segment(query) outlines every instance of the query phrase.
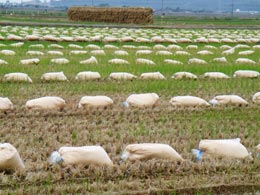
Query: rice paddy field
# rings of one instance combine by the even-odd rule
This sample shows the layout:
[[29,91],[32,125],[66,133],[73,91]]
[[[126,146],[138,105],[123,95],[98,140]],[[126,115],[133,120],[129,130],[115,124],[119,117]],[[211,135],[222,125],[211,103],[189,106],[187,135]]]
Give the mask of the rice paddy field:
[[[253,94],[260,91],[260,78],[246,78],[232,77],[236,70],[249,70],[260,71],[260,30],[186,29],[137,29],[113,28],[36,27],[1,26],[0,58],[3,62],[0,66],[0,96],[9,98],[14,103],[14,109],[0,113],[0,142],[9,142],[16,147],[25,164],[25,170],[12,173],[0,172],[0,194],[229,194],[260,193],[260,159],[256,155],[256,147],[260,142],[260,105],[252,101]],[[114,167],[74,166],[51,165],[47,162],[51,152],[63,146],[83,146],[86,145],[99,145],[104,148],[114,163]],[[240,138],[242,143],[252,154],[253,160],[245,159],[241,160],[215,157],[205,157],[198,163],[190,150],[197,148],[201,139],[228,139],[230,138]],[[185,162],[175,162],[157,159],[142,161],[120,163],[120,157],[127,144],[148,142],[169,144],[184,158]],[[215,95],[233,94],[238,95],[248,101],[248,106],[235,106],[231,105],[202,107],[174,107],[168,102],[173,96],[190,95],[200,97],[209,102]],[[62,111],[52,110],[31,110],[24,108],[27,100],[43,96],[59,96],[66,100],[66,106]],[[155,106],[147,108],[124,107],[122,104],[129,95],[136,93],[153,93],[157,93],[160,98]],[[105,95],[111,97],[114,102],[113,107],[87,110],[77,108],[80,98],[86,95]],[[13,72],[27,73],[33,82],[4,82],[4,75]],[[98,80],[82,81],[75,80],[76,74],[82,71],[98,71],[102,77]],[[61,71],[67,76],[68,81],[44,81],[40,78],[44,73]],[[115,80],[108,78],[111,72],[126,72],[134,74],[138,78],[131,80]],[[157,80],[142,80],[139,75],[146,72],[159,72],[166,78]],[[197,75],[198,79],[172,79],[172,75],[181,71],[186,71]],[[231,78],[225,79],[212,79],[202,77],[205,72],[223,72]],[[22,59],[38,58],[40,63],[20,64]],[[126,60],[128,64],[114,64],[109,61],[116,58]],[[53,63],[52,59],[65,58],[69,61],[64,64]],[[136,63],[138,58],[152,60],[154,64]],[[95,56],[97,62],[85,64],[81,62]],[[191,63],[192,58],[203,59],[203,63]],[[13,50],[15,55],[9,55],[2,50]],[[72,54],[75,50],[87,51],[83,54]],[[117,55],[118,50],[124,50],[127,55]],[[214,58],[225,57],[226,62],[220,62]],[[35,41],[30,41],[28,35],[36,35]],[[137,54],[141,50],[149,50],[148,54]],[[29,55],[27,51],[38,51],[38,54]],[[45,35],[52,35],[53,41],[47,39]],[[93,50],[104,50],[97,55]],[[59,54],[50,54],[50,51],[59,51]],[[124,42],[123,37],[133,38]],[[247,58],[241,63],[238,58]],[[206,50],[206,54],[197,53]]]

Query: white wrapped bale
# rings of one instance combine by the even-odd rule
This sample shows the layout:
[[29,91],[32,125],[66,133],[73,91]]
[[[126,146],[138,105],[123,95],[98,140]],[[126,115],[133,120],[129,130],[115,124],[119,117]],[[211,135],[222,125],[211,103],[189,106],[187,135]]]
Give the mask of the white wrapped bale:
[[157,45],[154,45],[153,49],[156,50],[167,50],[167,47],[163,45],[159,44],[155,44]]
[[119,59],[115,58],[116,59],[112,59],[108,61],[110,64],[129,64],[129,62],[128,61],[123,59]]
[[137,49],[144,50],[150,50],[152,48],[149,46],[141,45],[137,47]]
[[13,104],[10,100],[9,98],[5,97],[0,97],[0,110],[5,111],[13,109]]
[[[96,41],[99,42],[102,41],[102,36],[96,35],[96,36],[92,36],[90,37],[90,41]],[[96,45],[90,44],[87,47],[89,46],[90,47],[90,46],[93,46],[93,47],[96,46],[100,48],[99,46]],[[92,49],[96,49],[96,48],[92,48]],[[97,48],[98,49],[98,48]]]
[[143,143],[139,144],[131,144],[126,147],[125,150],[120,158],[124,161],[128,160],[132,162],[139,160],[161,159],[163,159],[173,161],[182,161],[184,160],[179,153],[175,151],[172,147],[166,144],[152,143]]
[[238,44],[233,48],[240,49],[249,49],[251,47],[248,45],[242,44]]
[[192,42],[191,39],[187,38],[180,38],[176,40],[178,44],[179,43],[191,43]]
[[93,56],[89,57],[91,58],[81,61],[80,60],[80,64],[98,64],[98,63],[97,59]]
[[0,65],[7,65],[9,63],[7,61],[0,59]]
[[92,44],[90,44],[86,46],[86,48],[91,49],[97,50],[101,49],[100,46]]
[[176,50],[175,55],[179,55],[183,56],[183,55],[187,56],[192,55],[188,52],[186,51],[177,51]]
[[194,40],[196,43],[208,43],[208,39],[204,37],[200,37]]
[[254,44],[253,49],[260,49],[260,45],[255,45]]
[[115,51],[114,50],[114,55],[124,56],[128,56],[129,55],[127,51],[119,50]]
[[83,36],[77,36],[73,37],[73,40],[76,42],[86,42],[90,41],[87,37]]
[[101,50],[94,50],[90,51],[90,54],[93,55],[106,55],[105,51],[100,49]]
[[79,49],[83,49],[83,46],[78,45],[74,44],[70,44],[69,43],[68,48]]
[[29,48],[33,48],[44,49],[44,45],[42,44],[32,44],[34,45],[30,45]]
[[234,62],[237,64],[256,64],[256,62],[250,59],[246,58],[239,58]]
[[42,38],[38,35],[34,34],[30,35],[26,35],[25,37],[25,40],[30,41],[38,41]]
[[250,50],[246,50],[248,51],[242,51],[237,54],[240,55],[244,55],[245,56],[250,55],[254,53],[254,51]]
[[235,53],[235,48],[230,48],[232,49],[229,49],[225,51],[222,52],[222,55],[231,55]]
[[136,64],[140,64],[151,65],[157,65],[151,60],[141,58],[137,58],[136,60]]
[[9,143],[0,143],[0,171],[12,171],[21,170],[25,168],[24,164],[16,148]]
[[19,42],[17,43],[13,43],[9,45],[12,47],[16,47],[16,48],[20,47],[24,45],[24,42]]
[[177,43],[176,39],[172,38],[165,37],[165,39],[164,37],[165,42],[172,43]]
[[61,41],[61,38],[57,37],[53,35],[46,35],[42,37],[42,40],[45,41],[50,41],[57,42]]
[[[193,153],[197,155],[197,159],[200,160],[202,157],[203,153],[204,153],[215,156],[227,157],[232,158],[241,159],[248,158],[246,157],[252,158],[250,154],[245,147],[240,143],[240,139],[238,138],[236,139],[230,139],[210,140],[201,140],[199,144],[199,150],[193,150]],[[200,155],[197,154],[200,153]]]
[[176,72],[171,78],[178,80],[179,79],[197,79],[198,78],[195,74],[188,72]]
[[7,40],[18,41],[23,41],[23,37],[16,35],[11,34],[7,36]]
[[136,37],[136,42],[143,43],[147,43],[151,42],[148,38],[138,37],[137,39]]
[[235,43],[236,41],[229,38],[222,38],[220,41],[224,43]]
[[141,79],[146,80],[164,80],[167,79],[163,76],[165,75],[163,75],[159,72],[149,72],[147,73],[142,73],[140,76]]
[[40,59],[36,58],[31,58],[33,59],[28,59],[20,60],[20,63],[23,65],[38,65],[40,61]]
[[157,43],[161,43],[165,42],[165,39],[160,36],[155,36],[151,38],[151,42]]
[[244,78],[257,78],[260,74],[259,72],[251,70],[237,70],[239,71],[235,71],[235,74],[234,72],[233,77]]
[[150,50],[138,50],[137,52],[136,50],[136,55],[148,55],[152,53],[152,51]]
[[156,55],[160,55],[165,56],[173,55],[173,53],[169,51],[159,50],[161,51],[157,51],[156,54]]
[[74,38],[70,36],[61,36],[60,39],[60,41],[65,41],[70,42],[74,41]]
[[46,81],[68,81],[67,77],[65,76],[63,72],[48,72],[50,73],[45,73],[41,76],[41,80]]
[[208,38],[208,42],[211,43],[220,43],[220,40],[216,38]]
[[28,100],[25,105],[26,108],[31,109],[57,109],[62,110],[65,106],[65,100],[59,97],[53,96],[44,96],[46,97],[35,98],[37,99]]
[[16,54],[14,51],[10,50],[1,50],[0,53],[1,54],[9,56],[12,56]]
[[203,74],[204,78],[221,79],[226,79],[231,78],[229,76],[221,72],[206,72],[205,74],[204,72],[204,76]]
[[130,36],[127,36],[120,38],[120,41],[123,42],[133,42],[136,40],[132,37]]
[[79,50],[72,50],[71,52],[70,50],[70,55],[78,55],[87,54],[87,51]]
[[252,100],[253,102],[259,104],[260,102],[260,92],[258,92],[254,94]]
[[173,105],[175,107],[180,107],[178,106],[184,107],[189,106],[187,107],[193,106],[191,107],[200,106],[209,106],[210,104],[208,102],[201,98],[193,96],[176,96],[172,98],[171,97],[170,104]]
[[215,50],[217,49],[217,47],[210,45],[206,45],[205,47],[206,49]]
[[95,108],[111,106],[114,102],[113,101],[110,97],[104,96],[83,96],[80,101],[78,105],[78,108],[84,108],[86,109],[91,108]]
[[169,50],[180,50],[183,48],[181,46],[174,44],[170,44],[172,45],[168,45],[167,48]]
[[227,63],[228,62],[226,58],[225,57],[221,57],[219,58],[214,58],[213,60],[214,62],[223,63]]
[[60,49],[64,49],[64,47],[60,45],[56,44],[51,44],[50,43],[49,48]]
[[198,49],[198,46],[196,45],[189,45],[185,48],[188,50],[193,50],[194,48],[194,50]]
[[58,58],[54,59],[51,59],[51,63],[58,64],[65,64],[69,63],[69,60],[65,58]]
[[26,55],[35,55],[42,56],[45,54],[43,52],[39,51],[28,51],[27,50]]
[[210,103],[213,105],[228,105],[226,104],[235,105],[248,105],[248,102],[239,96],[237,95],[218,95],[220,96],[215,96],[211,101],[210,99]]
[[87,71],[83,71],[85,72],[80,72],[76,75],[75,80],[82,80],[80,81],[89,80],[96,80],[101,78],[101,75],[97,72]]
[[128,97],[124,103],[125,106],[126,104],[126,107],[130,106],[142,108],[155,106],[154,105],[158,102],[159,98],[159,96],[155,93],[145,93],[143,94],[133,94]]
[[169,59],[165,59],[164,62],[164,63],[169,64],[178,65],[182,65],[183,63],[181,61]]
[[228,45],[224,45],[220,46],[220,49],[225,50],[233,49],[232,48],[232,47]]
[[130,73],[124,72],[114,72],[116,73],[111,73],[109,76],[110,79],[117,80],[132,80],[137,78],[138,77]]
[[25,73],[22,73],[19,72],[15,73],[9,73],[4,75],[3,81],[13,81],[22,82],[20,81],[28,82],[32,83],[32,79]]
[[104,149],[100,146],[83,146],[81,147],[61,147],[58,152],[56,151],[52,153],[50,158],[49,160],[51,164],[60,163],[61,163],[66,166],[67,165],[81,165],[86,166],[86,165],[107,166],[113,166],[113,164],[110,158]]
[[260,151],[260,145],[259,143],[256,147],[257,151]]
[[103,46],[105,47],[103,48],[108,49],[118,49],[120,48],[114,45],[107,44]]
[[210,51],[206,50],[202,50],[202,51],[197,52],[197,54],[202,55],[213,55],[214,53]]
[[115,37],[111,37],[107,36],[109,37],[104,37],[103,42],[108,43],[116,42],[120,40],[119,39]]
[[196,64],[205,65],[208,63],[206,61],[201,59],[195,58],[191,58],[190,60],[189,58],[188,64]]

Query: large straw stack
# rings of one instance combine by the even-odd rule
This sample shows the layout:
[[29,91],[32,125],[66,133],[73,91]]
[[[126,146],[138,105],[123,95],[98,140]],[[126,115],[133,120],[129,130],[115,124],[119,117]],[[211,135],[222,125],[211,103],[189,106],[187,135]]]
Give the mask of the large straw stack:
[[109,8],[87,7],[70,7],[68,11],[68,15],[70,20],[77,21],[84,21],[97,22],[118,23],[124,23],[143,24],[149,24],[153,23],[153,10],[150,8]]

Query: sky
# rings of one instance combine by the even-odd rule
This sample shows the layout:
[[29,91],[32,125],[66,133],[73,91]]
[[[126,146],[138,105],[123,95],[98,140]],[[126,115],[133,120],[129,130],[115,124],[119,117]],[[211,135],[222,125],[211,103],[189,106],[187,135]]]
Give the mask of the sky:
[[[8,0],[12,3],[21,3],[21,0]],[[0,0],[0,3],[4,3],[7,1],[5,0]],[[31,0],[22,0],[24,2],[29,1]],[[48,3],[50,0],[47,0]],[[40,0],[42,1],[44,0]]]

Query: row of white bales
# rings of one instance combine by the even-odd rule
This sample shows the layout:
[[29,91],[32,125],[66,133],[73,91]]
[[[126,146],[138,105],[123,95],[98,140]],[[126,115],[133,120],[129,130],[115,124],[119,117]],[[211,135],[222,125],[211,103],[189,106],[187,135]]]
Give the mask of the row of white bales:
[[[31,59],[26,59],[20,60],[20,64],[27,65],[37,65],[41,62],[39,58],[29,58]],[[257,64],[257,62],[251,59],[247,58],[237,58],[235,61],[236,64],[242,64],[253,65]],[[131,63],[127,60],[119,58],[114,58],[109,60],[108,61],[109,64],[114,64],[118,65],[119,64],[124,65],[122,64],[128,65]],[[144,58],[137,58],[135,61],[136,64],[149,65],[156,65],[156,63],[152,60]],[[58,64],[62,65],[70,63],[69,59],[65,58],[54,58],[49,61],[53,64]],[[198,58],[191,58],[188,60],[188,64],[194,64],[207,65],[208,63],[206,60]],[[80,64],[98,64],[98,60],[93,55],[89,58],[84,60],[79,61]],[[176,65],[183,65],[184,63],[178,60],[170,59],[166,59],[163,61],[165,64]],[[213,60],[214,62],[223,63],[228,63],[227,59],[225,57],[222,57],[218,58],[214,58]],[[6,60],[0,59],[0,65],[7,65],[8,63]],[[58,51],[50,51],[53,52],[60,52]],[[124,51],[117,51],[120,52],[126,52]],[[80,51],[74,51],[77,52],[82,52]],[[96,52],[101,52],[99,51],[98,51]],[[1,55],[1,50],[0,53]]]
[[[52,152],[48,162],[51,164],[55,164],[57,163],[65,165],[80,165],[113,166],[113,163],[109,156],[103,147],[99,146],[91,145],[93,146],[69,147],[62,147],[57,151]],[[127,160],[131,162],[137,161],[141,161],[153,159],[162,159],[172,161],[185,161],[179,153],[173,148],[170,145],[158,143],[140,143],[138,144],[133,144],[127,145],[121,157],[121,163]],[[234,139],[205,140],[200,141],[199,145],[199,149],[193,149],[192,153],[196,155],[197,161],[201,160],[203,154],[211,156],[217,156],[232,159],[248,159],[252,160],[253,158],[244,145],[240,143],[240,138]],[[15,147],[9,143],[0,143],[0,171],[12,170],[12,171],[25,169],[24,163]],[[260,143],[256,148],[256,156],[259,157],[260,151]]]
[[155,42],[160,43],[164,42],[177,43],[189,43],[193,42],[202,43],[221,43],[219,42],[228,43],[255,43],[260,42],[259,30],[236,30],[238,31],[230,30],[185,30],[163,29],[143,29],[105,28],[59,28],[54,28],[50,27],[40,28],[18,27],[10,27],[4,28],[3,26],[0,30],[0,40],[5,40],[26,41],[24,40],[35,41],[43,40],[50,41],[92,41],[115,42]]
[[[187,45],[184,49],[181,45],[177,44],[170,44],[167,46],[160,44],[155,44],[154,46],[140,45],[138,46],[129,44],[120,46],[118,46],[110,44],[106,44],[103,46],[101,46],[94,44],[81,45],[73,43],[74,44],[68,44],[67,47],[63,46],[59,44],[50,44],[47,46],[48,48],[57,49],[61,50],[66,48],[71,49],[78,49],[81,51],[82,49],[99,50],[104,49],[117,50],[121,47],[124,49],[138,50],[142,49],[143,50],[149,50],[145,53],[146,52],[140,52],[135,54],[151,54],[154,50],[159,51],[157,50],[178,51],[189,50],[193,51],[194,50],[198,50],[199,48],[198,44],[191,44]],[[226,53],[225,51],[221,54],[225,55],[229,55],[235,53],[236,50],[247,49],[252,49],[247,52],[243,51],[238,53],[240,55],[250,55],[254,53],[254,50],[260,49],[260,45],[253,45],[253,46],[245,44],[236,44],[235,46],[225,45],[218,46],[208,45],[204,45],[204,49],[212,50],[211,52],[206,50],[208,52],[204,52],[203,50],[198,52],[198,54],[203,55],[209,55],[214,54],[214,50],[219,50],[217,49],[226,50],[228,51]],[[12,43],[8,45],[1,43],[0,46],[1,48],[6,47],[10,47],[19,48],[23,46],[25,42],[15,42],[17,43]],[[39,43],[37,44],[33,44],[29,45],[30,50],[31,49],[44,49],[46,45]],[[163,53],[157,52],[158,55],[172,55],[172,53]],[[16,53],[6,52],[2,52],[2,54],[10,55],[14,55]],[[177,53],[177,55],[190,55],[188,52],[184,53],[179,52],[181,53]],[[40,55],[44,55],[43,51],[42,53],[35,53],[36,56],[36,54]],[[29,54],[34,54],[33,52],[29,52],[26,54],[31,55]],[[55,55],[61,55],[64,53],[60,52],[62,53],[58,53]],[[56,54],[51,52],[47,54]],[[85,54],[83,50],[82,52],[84,53],[78,53],[81,54]],[[73,52],[70,54],[77,54],[76,52],[74,53]],[[100,55],[105,54],[100,52]],[[126,53],[125,53],[126,56],[128,54]]]
[[[177,107],[203,107],[210,106],[210,104],[214,106],[219,105],[232,105],[237,106],[246,105],[250,104],[246,100],[241,97],[237,95],[220,95],[216,96],[208,102],[200,97],[192,96],[187,95],[187,96],[173,96],[169,102],[172,106]],[[29,109],[58,110],[62,110],[66,105],[66,101],[60,97],[54,96],[45,96],[39,98],[28,100],[25,105],[26,108]],[[122,103],[123,106],[128,107],[146,108],[155,106],[160,99],[157,93],[143,93],[141,94],[133,94],[128,97],[125,102]],[[98,95],[96,96],[83,96],[80,100],[78,104],[78,108],[86,109],[87,110],[90,108],[102,108],[114,105],[114,102],[110,97],[102,95]],[[11,110],[15,107],[14,106],[10,99],[6,97],[0,97],[0,110],[4,111]],[[260,91],[254,94],[252,99],[253,103],[260,104]]]
[[240,37],[246,38],[259,37],[259,30],[249,29],[166,29],[132,28],[111,28],[107,27],[103,28],[83,27],[44,27],[14,26],[0,26],[0,33],[3,35],[8,35],[12,33],[15,34],[20,34],[21,36],[25,36],[29,34],[46,35],[50,34],[59,35],[88,35],[93,36],[94,34],[103,36],[110,35],[121,37],[119,36],[125,36],[129,35],[138,37],[142,36],[149,35],[149,37],[160,35],[164,38],[171,37],[176,37],[195,38],[203,36],[203,37],[212,38],[214,37],[219,38],[227,37],[228,38],[242,38]]
[[[181,46],[181,44],[170,44],[166,46],[162,44],[155,44],[154,46],[142,45],[137,46],[137,45],[126,44],[118,46],[111,44],[104,44],[104,46],[100,46],[95,44],[89,43],[86,45],[72,43],[65,46],[58,44],[54,43],[56,44],[48,44],[47,48],[59,49],[60,50],[67,48],[68,49],[94,49],[98,50],[103,48],[104,49],[111,49],[113,50],[118,49],[121,47],[125,49],[137,49],[158,50],[178,50],[196,50],[200,48],[198,44],[190,44],[184,47]],[[260,49],[260,45],[258,44],[252,46],[247,44],[237,44],[233,46],[227,45],[214,46],[212,45],[207,44],[203,46],[206,49],[213,50],[213,51],[218,49],[225,50],[232,49],[236,50],[241,49],[254,49],[252,50]],[[18,42],[12,43],[8,45],[3,42],[0,45],[1,48],[9,47],[18,48],[22,47],[25,43],[23,42]],[[37,43],[39,44],[30,44],[29,47],[31,49],[44,49],[45,45],[41,43]]]
[[[7,82],[27,82],[32,83],[32,79],[26,73],[18,72],[14,72],[12,73],[8,73],[4,75],[2,81]],[[98,80],[102,78],[99,72],[87,71],[82,71],[75,76],[75,80],[80,81],[89,81]],[[69,81],[66,75],[62,72],[49,72],[45,73],[41,76],[41,80],[46,81]],[[126,72],[113,72],[109,75],[109,79],[118,81],[123,80],[133,80],[138,78],[136,75]],[[258,71],[250,70],[236,70],[233,75],[234,78],[258,78],[260,74]],[[159,72],[147,72],[141,74],[139,78],[143,80],[164,80],[167,78]],[[198,79],[199,77],[191,72],[187,72],[183,71],[184,72],[176,72],[170,77],[177,80],[184,79]],[[212,79],[229,79],[229,76],[222,72],[206,72],[200,77],[207,79],[207,78]]]
[[[137,56],[144,55],[148,57],[154,54],[158,56],[172,57],[173,56],[190,56],[187,64],[208,64],[207,60],[192,57],[188,51],[183,51],[181,46],[174,44],[172,44],[166,47],[165,45],[158,44],[153,47],[155,51],[151,50],[149,46],[139,46],[137,51],[135,53]],[[97,61],[96,56],[105,56],[106,52],[99,45],[90,44],[86,47],[92,49],[89,53],[91,57],[85,60],[82,60],[78,63],[83,64],[98,64],[98,59]],[[225,56],[235,54],[236,49],[247,48],[250,46],[243,44],[239,44],[233,47],[226,45],[219,47],[224,50],[222,53],[222,57],[213,58],[211,62],[222,63],[229,63]],[[85,55],[89,52],[87,50],[78,50],[84,47],[76,44],[71,44],[68,46],[77,50],[70,51],[69,55]],[[130,54],[125,50],[120,50],[117,46],[111,45],[105,45],[104,48],[117,49],[112,53],[116,56],[127,56]],[[211,51],[207,49],[218,49],[214,46],[208,45],[206,49],[197,52],[197,54],[202,56],[209,55],[213,55],[215,51]],[[236,64],[256,64],[257,62],[251,59],[247,58],[237,58],[235,61]],[[157,65],[153,60],[142,58],[136,58],[136,64]],[[40,58],[30,58],[32,59],[26,59],[20,60],[20,64],[40,64]],[[238,52],[238,55],[245,56],[251,55],[255,53],[255,49],[260,49],[260,45],[253,46],[254,50],[247,50]],[[113,64],[129,64],[128,60],[117,58],[109,59],[108,63]],[[57,64],[68,64],[70,61],[66,58],[54,58],[56,59],[51,59],[50,63]],[[43,56],[46,54],[42,51],[30,50],[26,52],[26,55],[35,56]],[[62,56],[65,54],[61,51],[55,50],[50,50],[45,53],[49,56]],[[8,56],[12,56],[16,55],[16,51],[5,49],[4,50],[0,50],[0,54]],[[164,63],[169,64],[184,64],[181,61],[173,59],[164,59]],[[196,45],[189,45],[185,48],[195,49],[199,47]],[[23,42],[11,44],[14,46],[19,47],[23,45]],[[63,46],[56,44],[51,44],[52,47],[59,48],[63,48]],[[7,60],[0,59],[0,64],[8,64]],[[130,45],[126,45],[122,47],[130,49],[132,47],[136,48],[136,46]],[[37,47],[45,47],[41,44],[30,45],[32,46]],[[175,50],[175,52],[170,51],[168,50]]]

